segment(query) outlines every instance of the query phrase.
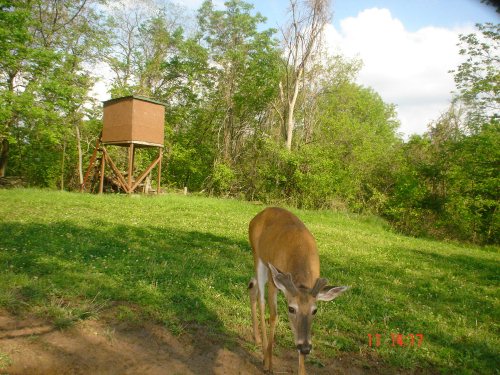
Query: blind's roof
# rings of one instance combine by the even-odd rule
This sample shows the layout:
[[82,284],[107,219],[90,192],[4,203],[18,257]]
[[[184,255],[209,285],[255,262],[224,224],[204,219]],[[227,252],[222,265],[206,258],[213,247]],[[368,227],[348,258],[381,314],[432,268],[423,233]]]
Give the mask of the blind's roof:
[[144,96],[134,95],[132,95],[128,96],[112,99],[105,101],[103,101],[103,105],[105,106],[110,104],[124,100],[133,99],[140,100],[160,105],[165,106],[166,104],[161,102]]

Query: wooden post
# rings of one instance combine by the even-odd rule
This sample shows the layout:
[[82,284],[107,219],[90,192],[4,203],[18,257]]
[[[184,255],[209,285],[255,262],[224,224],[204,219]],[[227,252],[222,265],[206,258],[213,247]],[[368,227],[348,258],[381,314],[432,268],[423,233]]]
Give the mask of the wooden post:
[[134,159],[134,145],[132,142],[129,147],[129,157],[128,176],[128,192],[129,194],[133,193],[132,186],[132,179]]
[[85,190],[85,186],[91,170],[94,164],[97,154],[100,145],[101,139],[101,134],[97,140],[96,145],[90,160],[89,167],[88,167],[84,177],[83,182],[80,188],[80,192],[82,192]]
[[163,150],[160,146],[159,150],[159,154],[158,171],[158,175],[157,190],[156,194],[160,194],[161,176],[162,158]]
[[147,168],[135,181],[131,188],[131,191],[134,191],[137,187],[158,163],[159,163],[160,159],[159,157],[151,163]]
[[105,147],[103,146],[102,148],[104,156],[118,179],[119,182],[121,186],[126,193],[129,193],[129,189],[125,180],[125,179],[118,169],[109,155]]
[[103,151],[101,159],[100,172],[100,177],[99,190],[99,194],[101,194],[103,193],[103,189],[104,175],[106,159]]

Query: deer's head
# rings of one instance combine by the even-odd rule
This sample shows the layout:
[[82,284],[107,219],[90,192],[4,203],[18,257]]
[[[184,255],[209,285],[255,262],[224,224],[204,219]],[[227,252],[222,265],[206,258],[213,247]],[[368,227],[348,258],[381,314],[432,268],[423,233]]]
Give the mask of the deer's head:
[[288,306],[288,313],[290,326],[294,335],[296,347],[301,354],[305,355],[309,354],[312,348],[311,339],[311,329],[313,320],[317,310],[316,301],[331,301],[348,289],[346,286],[327,286],[328,281],[324,278],[318,278],[312,288],[300,286],[296,286],[293,281],[290,273],[282,273],[271,264],[269,262],[268,266],[271,271],[274,284],[277,288],[283,292],[287,300]]

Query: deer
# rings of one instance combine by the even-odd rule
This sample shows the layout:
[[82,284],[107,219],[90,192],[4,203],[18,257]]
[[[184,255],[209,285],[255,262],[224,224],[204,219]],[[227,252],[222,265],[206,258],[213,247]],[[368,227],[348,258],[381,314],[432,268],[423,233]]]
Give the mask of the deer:
[[[272,359],[275,329],[277,322],[277,300],[278,290],[282,291],[287,301],[289,324],[294,336],[295,344],[299,354],[298,369],[299,375],[306,375],[305,362],[306,356],[312,351],[311,334],[311,329],[314,316],[317,311],[317,301],[331,301],[347,290],[348,286],[328,286],[328,280],[320,277],[320,262],[316,242],[313,236],[300,219],[292,213],[285,209],[274,207],[269,207],[257,214],[251,221],[249,225],[249,239],[253,254],[255,274],[251,279],[248,285],[252,317],[253,334],[256,345],[262,345],[265,372],[273,373]],[[269,341],[266,334],[265,315],[265,289],[266,282],[268,289],[269,319]],[[261,336],[258,328],[257,305],[259,309]]]

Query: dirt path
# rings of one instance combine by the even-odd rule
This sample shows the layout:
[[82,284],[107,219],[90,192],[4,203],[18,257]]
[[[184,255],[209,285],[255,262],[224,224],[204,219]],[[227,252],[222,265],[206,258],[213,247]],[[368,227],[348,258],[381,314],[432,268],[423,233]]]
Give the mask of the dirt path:
[[[211,335],[204,334],[202,327],[193,334],[184,334],[179,337],[173,335],[163,327],[151,324],[133,327],[96,320],[89,320],[78,323],[74,327],[61,331],[42,321],[33,318],[20,320],[0,310],[0,374],[21,374],[25,375],[36,374],[134,374],[147,375],[166,374],[170,375],[181,374],[226,375],[243,374],[263,374],[260,353],[245,349],[242,342],[227,347]],[[347,356],[335,360],[321,368],[312,364],[308,364],[309,374],[383,374],[396,373],[374,367],[368,368],[354,364]],[[294,374],[296,370],[296,356],[294,351],[286,351],[275,359],[275,374]]]

